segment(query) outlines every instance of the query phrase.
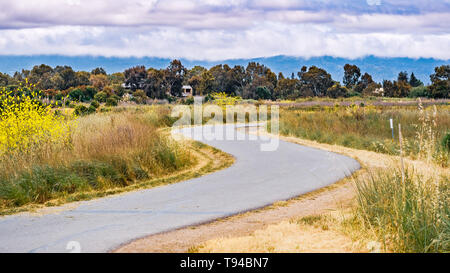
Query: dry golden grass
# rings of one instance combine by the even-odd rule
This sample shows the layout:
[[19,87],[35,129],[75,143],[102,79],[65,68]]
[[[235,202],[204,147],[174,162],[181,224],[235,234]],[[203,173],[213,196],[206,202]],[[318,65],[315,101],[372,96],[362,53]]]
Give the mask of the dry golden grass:
[[280,253],[306,252],[311,253],[350,252],[366,252],[367,250],[355,243],[339,231],[334,229],[338,225],[334,224],[336,220],[330,216],[325,216],[313,216],[302,218],[297,220],[285,221],[271,225],[264,229],[255,231],[252,235],[232,238],[221,238],[208,241],[201,245],[191,249],[192,252],[204,252],[227,253],[239,252],[252,253],[269,253],[273,252]]
[[174,171],[190,164],[190,155],[169,138],[160,134],[157,127],[151,123],[139,119],[139,115],[132,113],[125,112],[123,113],[113,113],[106,115],[92,115],[82,118],[74,135],[73,147],[74,146],[72,158],[79,160],[82,159],[107,161],[113,158],[119,158],[123,161],[128,162],[134,161],[151,176],[156,176]]

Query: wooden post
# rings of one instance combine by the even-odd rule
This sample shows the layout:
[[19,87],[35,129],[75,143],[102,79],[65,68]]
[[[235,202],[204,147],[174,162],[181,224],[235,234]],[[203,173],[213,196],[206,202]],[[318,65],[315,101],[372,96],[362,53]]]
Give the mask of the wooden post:
[[403,154],[403,145],[401,129],[401,124],[399,124],[399,133],[398,131],[399,136],[400,152],[401,170],[402,180],[402,184],[406,183],[405,182],[405,173],[404,169]]
[[390,125],[392,136],[392,140],[394,143],[394,131],[393,120],[394,119],[390,118]]

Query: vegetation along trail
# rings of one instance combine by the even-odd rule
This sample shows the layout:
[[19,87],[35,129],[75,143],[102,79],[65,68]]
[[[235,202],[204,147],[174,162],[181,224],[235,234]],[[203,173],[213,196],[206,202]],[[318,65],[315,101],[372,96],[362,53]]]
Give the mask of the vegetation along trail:
[[[201,223],[269,205],[280,200],[285,200],[330,185],[360,168],[358,161],[345,156],[280,140],[278,148],[272,152],[260,151],[261,144],[269,142],[263,139],[252,140],[246,135],[244,140],[213,140],[207,135],[201,141],[230,154],[236,158],[235,164],[224,170],[208,175],[169,185],[93,200],[80,202],[65,209],[41,215],[35,215],[27,213],[5,216],[0,219],[0,252],[67,252],[71,250],[79,250],[83,252],[105,252],[134,239],[186,226]],[[178,130],[183,135],[193,137],[191,127]],[[236,130],[236,135],[245,133]],[[235,126],[231,124],[224,126]]]

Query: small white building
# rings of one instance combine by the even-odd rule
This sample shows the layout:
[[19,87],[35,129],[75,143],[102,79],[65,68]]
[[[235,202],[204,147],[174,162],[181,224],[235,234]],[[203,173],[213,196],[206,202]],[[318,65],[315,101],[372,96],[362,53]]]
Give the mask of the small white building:
[[385,88],[381,87],[376,89],[372,92],[375,94],[379,95],[384,96],[384,89]]
[[193,88],[189,85],[185,85],[183,86],[182,87],[182,97],[189,97],[193,96]]

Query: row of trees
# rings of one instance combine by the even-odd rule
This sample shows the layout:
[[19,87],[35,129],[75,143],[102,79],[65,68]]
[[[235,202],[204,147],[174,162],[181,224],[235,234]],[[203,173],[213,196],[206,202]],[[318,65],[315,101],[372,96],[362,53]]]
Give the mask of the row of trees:
[[421,96],[439,98],[449,98],[450,83],[449,79],[450,73],[450,65],[435,68],[435,73],[430,76],[432,84],[426,87],[413,73],[400,72],[397,79],[393,81],[385,80],[381,83],[375,82],[370,74],[366,73],[362,74],[360,68],[355,65],[345,64],[344,69],[343,85],[339,82],[332,79],[331,75],[324,69],[314,66],[309,67],[303,66],[296,77],[294,73],[289,77],[285,77],[282,73],[276,74],[269,68],[259,63],[251,62],[245,67],[238,65],[231,67],[226,64],[213,66],[209,69],[199,66],[188,69],[183,66],[179,60],[175,60],[165,69],[157,70],[153,68],[147,69],[143,66],[134,67],[126,70],[124,74],[126,85],[133,90],[142,89],[147,96],[153,98],[163,98],[169,95],[174,96],[180,95],[182,85],[190,85],[197,95],[206,95],[212,92],[224,92],[230,94],[237,95],[250,99],[295,99],[301,97],[327,96],[333,98],[358,95],[365,96],[381,96],[396,97]]
[[123,73],[114,73],[109,76],[103,68],[96,68],[90,72],[82,71],[75,71],[69,66],[57,66],[54,68],[44,64],[38,66],[34,66],[32,70],[23,70],[20,72],[15,72],[12,77],[7,74],[0,73],[0,85],[5,86],[14,86],[19,84],[27,78],[29,82],[36,85],[41,90],[53,89],[58,90],[66,90],[72,87],[88,85],[91,85],[98,89],[102,89],[108,85],[121,84],[123,83],[124,79]]
[[276,74],[269,68],[259,63],[251,62],[245,67],[238,65],[231,67],[227,64],[214,66],[209,69],[199,66],[188,69],[178,60],[173,60],[166,69],[145,68],[143,65],[130,68],[121,73],[107,74],[103,68],[96,68],[90,72],[82,71],[74,71],[70,66],[58,66],[53,68],[44,64],[35,67],[31,70],[24,70],[17,72],[12,76],[0,73],[0,85],[13,89],[27,78],[29,82],[53,98],[69,95],[72,100],[85,101],[95,99],[101,102],[113,96],[117,98],[131,92],[139,101],[144,101],[149,98],[161,98],[180,97],[183,85],[190,85],[196,95],[206,95],[213,92],[223,92],[249,99],[295,99],[301,97],[321,97],[326,96],[334,98],[359,95],[364,96],[413,97],[422,96],[438,98],[448,98],[450,87],[450,66],[446,65],[435,68],[435,72],[430,76],[431,84],[426,86],[412,73],[400,72],[395,81],[385,80],[380,83],[375,82],[370,74],[361,72],[360,68],[355,65],[347,64],[343,67],[344,73],[342,84],[338,81],[333,80],[330,74],[324,69],[314,66],[309,67],[303,66],[297,74],[292,73],[291,77],[286,77],[281,73]]
[[52,99],[61,100],[68,95],[71,101],[89,101],[95,98],[102,102],[106,101],[107,98],[113,96],[117,99],[127,91],[122,85],[125,80],[123,73],[115,73],[108,75],[103,68],[94,68],[91,72],[83,71],[75,71],[69,66],[57,66],[54,68],[44,64],[38,66],[34,66],[32,70],[23,70],[20,72],[15,72],[13,76],[0,73],[0,86],[6,87],[10,90],[16,90],[18,86],[27,80],[29,85],[33,86],[39,90],[43,91],[44,95]]

